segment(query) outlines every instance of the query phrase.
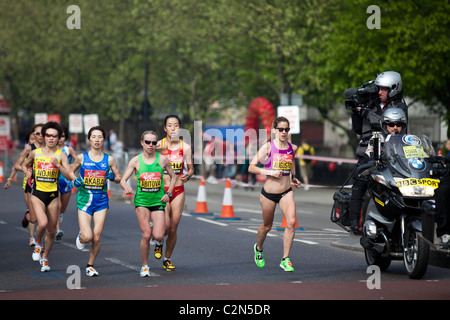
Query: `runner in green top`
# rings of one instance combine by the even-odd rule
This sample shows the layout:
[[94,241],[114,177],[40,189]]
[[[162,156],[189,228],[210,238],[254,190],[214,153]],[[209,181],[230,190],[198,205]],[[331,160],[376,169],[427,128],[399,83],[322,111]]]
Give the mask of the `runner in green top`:
[[[170,198],[176,182],[175,175],[168,158],[155,152],[157,141],[157,136],[155,132],[151,131],[145,131],[141,137],[141,144],[143,148],[143,152],[131,159],[120,183],[126,194],[132,194],[133,190],[126,182],[134,172],[136,174],[137,182],[136,194],[134,199],[136,214],[142,234],[140,245],[142,264],[140,275],[141,277],[150,276],[149,272],[148,259],[150,247],[149,242],[153,234],[153,238],[160,243],[163,239],[165,231],[165,219],[164,212],[166,204]],[[167,193],[164,192],[163,177],[164,169],[171,178],[171,182]],[[151,218],[153,225],[153,230],[149,223]]]

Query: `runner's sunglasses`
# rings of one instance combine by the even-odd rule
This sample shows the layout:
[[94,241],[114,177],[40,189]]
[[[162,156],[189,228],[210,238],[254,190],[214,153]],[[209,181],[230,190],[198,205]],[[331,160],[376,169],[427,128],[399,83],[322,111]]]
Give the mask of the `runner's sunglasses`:
[[144,139],[144,143],[148,145],[153,144],[151,145],[155,146],[157,145],[157,141],[145,140]]

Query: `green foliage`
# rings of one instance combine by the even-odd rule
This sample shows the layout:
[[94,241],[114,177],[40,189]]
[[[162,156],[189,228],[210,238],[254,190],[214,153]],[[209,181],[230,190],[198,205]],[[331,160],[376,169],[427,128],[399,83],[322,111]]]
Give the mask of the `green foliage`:
[[30,112],[58,112],[65,116],[71,113],[99,113],[102,117],[117,121],[132,119],[140,111],[144,87],[145,63],[149,63],[149,84],[150,100],[155,109],[155,114],[176,111],[185,115],[185,123],[214,116],[207,108],[214,100],[231,101],[245,105],[256,96],[266,96],[277,106],[280,94],[291,88],[292,92],[303,94],[307,104],[318,107],[323,117],[334,121],[331,111],[343,99],[342,92],[350,86],[355,87],[385,70],[395,70],[402,74],[405,94],[437,106],[435,110],[450,121],[449,64],[449,1],[382,1],[377,4],[380,8],[381,29],[368,29],[366,23],[371,14],[366,12],[372,0],[314,0],[305,2],[296,0],[100,0],[96,1],[80,0],[75,4],[81,8],[81,30],[69,30],[66,26],[68,2],[41,0],[32,2],[0,0],[0,82],[7,83],[14,110],[24,109]]

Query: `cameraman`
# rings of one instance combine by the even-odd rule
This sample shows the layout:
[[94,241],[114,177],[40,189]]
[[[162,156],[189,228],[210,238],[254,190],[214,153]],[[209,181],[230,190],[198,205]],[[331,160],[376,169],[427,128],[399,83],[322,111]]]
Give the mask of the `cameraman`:
[[[373,132],[377,131],[381,131],[380,122],[383,112],[387,109],[396,107],[402,109],[405,114],[407,120],[408,115],[407,110],[407,106],[403,100],[402,95],[402,81],[399,73],[392,71],[387,71],[378,75],[374,82],[378,92],[378,99],[373,103],[363,107],[359,106],[352,109],[352,129],[362,137],[356,150],[356,154],[358,158],[357,166],[364,164],[371,160],[369,156],[365,154],[368,144]],[[349,208],[349,213],[351,221],[351,230],[356,234],[361,234],[361,227],[360,222],[362,222],[361,211],[363,197],[369,182],[365,179],[356,178],[352,187],[352,193]]]
[[436,232],[437,236],[441,238],[440,247],[444,249],[449,249],[450,243],[450,200],[449,196],[450,192],[450,140],[447,140],[446,144],[446,148],[448,152],[443,161],[446,163],[447,172],[440,180],[439,188],[435,192],[436,198],[437,220],[436,218],[437,225]]

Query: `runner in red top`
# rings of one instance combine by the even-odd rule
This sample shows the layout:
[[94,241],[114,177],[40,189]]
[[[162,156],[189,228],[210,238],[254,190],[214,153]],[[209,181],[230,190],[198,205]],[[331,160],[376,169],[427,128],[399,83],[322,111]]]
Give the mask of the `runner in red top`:
[[[168,115],[165,119],[164,129],[167,133],[167,137],[158,142],[159,152],[168,157],[177,179],[173,193],[170,198],[170,202],[166,206],[166,248],[163,266],[167,271],[176,271],[170,260],[177,240],[177,230],[181,217],[185,202],[184,183],[186,183],[194,173],[192,158],[192,153],[190,145],[179,139],[181,126],[181,121],[177,115]],[[155,247],[155,257],[159,259],[162,255],[162,244],[157,243]],[[164,186],[169,186],[171,178],[168,174],[163,174]],[[187,172],[184,171],[187,166]]]

